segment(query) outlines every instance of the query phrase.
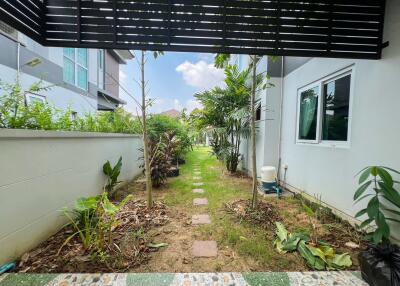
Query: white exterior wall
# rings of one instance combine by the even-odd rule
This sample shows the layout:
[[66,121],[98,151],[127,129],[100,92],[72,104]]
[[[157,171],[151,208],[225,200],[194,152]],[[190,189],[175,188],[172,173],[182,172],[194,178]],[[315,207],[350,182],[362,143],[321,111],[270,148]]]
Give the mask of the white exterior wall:
[[[89,96],[86,96],[81,93],[86,93],[89,91],[83,91],[80,93],[75,90],[63,87],[64,84],[62,74],[57,83],[52,82],[51,85],[56,85],[49,91],[40,93],[45,96],[47,101],[51,104],[62,110],[66,110],[69,107],[80,115],[87,113],[93,113],[97,111],[97,94]],[[23,34],[19,33],[18,37],[24,47],[29,50],[59,66],[59,68],[63,69],[63,48],[53,47],[45,47],[37,43],[33,40]],[[88,83],[97,86],[98,84],[98,70],[97,49],[88,49]],[[29,86],[29,85],[42,79],[45,80],[54,67],[50,67],[52,68],[39,76],[34,76],[21,72],[21,82],[25,88]],[[8,66],[0,64],[0,78],[2,81],[11,83],[15,82],[16,76],[16,70]],[[26,63],[24,62],[20,62],[21,70]],[[24,67],[26,69],[34,69],[37,67]],[[44,63],[42,63],[37,66],[38,67]],[[49,85],[50,83],[45,83]]]
[[[69,89],[62,87],[62,85],[56,85],[49,90],[40,92],[40,94],[45,96],[48,103],[62,110],[65,110],[69,107],[79,115],[83,115],[86,113],[95,113],[97,110],[97,99],[92,97],[85,96],[81,94],[75,92]],[[13,83],[16,79],[16,70],[4,65],[0,65],[0,79],[5,82]],[[31,85],[41,79],[24,73],[20,73],[20,82],[24,89],[27,89]],[[50,83],[45,81],[43,83],[44,86],[54,85]]]
[[[272,78],[268,81],[275,86],[259,93],[258,97],[261,103],[261,119],[256,122],[256,154],[257,176],[260,177],[261,166],[275,166],[277,169],[279,158],[279,137],[280,117],[281,95],[281,78]],[[241,163],[241,168],[247,171],[250,175],[252,171],[251,148],[251,139],[243,140],[240,149],[244,159]],[[259,68],[258,73],[262,73],[266,71],[267,67],[266,56],[259,64]]]
[[66,221],[59,210],[66,206],[72,206],[77,198],[96,195],[102,192],[106,179],[102,171],[103,164],[108,160],[114,165],[121,155],[123,164],[119,179],[123,181],[130,180],[141,173],[138,150],[142,145],[141,137],[134,135],[94,133],[63,132],[2,129],[0,133],[0,156],[1,160],[0,183],[0,254],[0,264],[11,261],[37,245],[59,230]]
[[[400,0],[388,0],[387,7],[384,40],[390,42],[389,46],[383,50],[383,56],[381,60],[324,59],[314,58],[296,70],[287,75],[284,80],[284,89],[282,135],[282,164],[288,164],[287,183],[296,189],[304,191],[311,195],[318,194],[322,195],[322,200],[330,205],[351,216],[363,207],[363,204],[353,205],[353,195],[357,186],[356,173],[364,167],[370,165],[382,165],[400,169],[400,155],[399,151],[400,131],[399,123],[400,119],[400,91],[399,87],[400,73]],[[351,65],[354,65],[353,89],[350,110],[351,117],[350,146],[345,148],[306,144],[296,144],[296,125],[297,89]]]

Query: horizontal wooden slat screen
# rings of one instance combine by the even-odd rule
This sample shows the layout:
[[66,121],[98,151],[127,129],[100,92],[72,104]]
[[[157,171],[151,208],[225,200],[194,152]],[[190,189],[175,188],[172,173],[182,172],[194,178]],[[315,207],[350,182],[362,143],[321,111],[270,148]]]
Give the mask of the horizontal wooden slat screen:
[[0,20],[6,23],[30,37],[38,42],[43,43],[44,37],[44,29],[43,27],[45,23],[45,8],[44,4],[42,0],[0,0]]
[[[197,0],[45,0],[45,23],[44,45],[53,46],[100,48],[136,49],[175,51],[249,54],[357,58],[376,59],[381,56],[385,0]],[[10,3],[40,2],[40,0],[1,0]],[[25,23],[35,19],[34,15],[23,13]]]

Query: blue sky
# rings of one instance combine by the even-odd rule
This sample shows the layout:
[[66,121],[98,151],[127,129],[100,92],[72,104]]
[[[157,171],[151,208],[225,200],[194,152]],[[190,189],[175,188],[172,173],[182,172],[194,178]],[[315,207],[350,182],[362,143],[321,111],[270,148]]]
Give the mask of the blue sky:
[[[222,70],[216,69],[213,65],[213,54],[189,53],[176,53],[168,52],[154,60],[152,53],[148,51],[147,56],[148,60],[145,69],[145,76],[149,82],[149,92],[147,96],[156,100],[150,110],[152,113],[158,113],[173,108],[180,110],[186,108],[190,111],[195,108],[200,106],[193,96],[197,92],[211,88],[217,85],[221,85],[223,81],[224,75]],[[140,99],[141,95],[139,86],[135,81],[140,81],[140,71],[136,59],[129,61],[126,65],[122,65],[120,69],[120,81],[123,87],[129,91],[136,99]],[[133,100],[122,90],[120,90],[120,97],[127,101],[126,110],[135,114],[137,108]],[[140,56],[140,52],[135,50],[135,55]]]

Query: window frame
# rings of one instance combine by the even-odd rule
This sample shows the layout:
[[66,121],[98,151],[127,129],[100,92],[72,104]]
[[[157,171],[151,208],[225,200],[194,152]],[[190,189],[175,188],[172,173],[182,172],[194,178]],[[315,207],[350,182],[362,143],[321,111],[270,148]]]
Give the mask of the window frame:
[[[297,92],[297,97],[296,132],[296,144],[303,145],[309,145],[327,147],[341,147],[346,148],[350,147],[352,114],[352,110],[354,89],[354,80],[355,68],[352,64],[352,66],[341,69],[324,77],[298,89]],[[349,106],[347,126],[347,141],[329,140],[322,140],[323,124],[323,105],[325,101],[324,95],[323,93],[324,89],[324,85],[328,83],[339,79],[344,77],[350,75],[349,102]],[[316,136],[316,140],[311,140],[299,139],[300,110],[300,97],[302,92],[309,89],[314,87],[318,87],[319,92],[318,97],[317,119]]]
[[[65,59],[64,58],[73,63],[74,69],[74,82],[73,84],[69,82],[65,81],[64,75],[63,77],[63,81],[68,84],[70,84],[78,88],[87,92],[88,91],[89,81],[89,58],[88,49],[84,48],[80,48],[85,50],[86,54],[86,67],[79,63],[78,58],[79,57],[78,52],[79,48],[72,48],[70,49],[74,49],[74,58],[69,57],[65,52],[64,47],[63,50],[63,60]],[[86,85],[83,89],[80,85],[79,87],[79,82],[78,73],[80,67],[86,71]],[[65,67],[64,62],[63,64],[63,70]]]
[[39,100],[44,104],[45,102],[46,104],[46,96],[32,93],[27,92],[26,94],[25,92],[25,97],[26,105],[30,105],[30,104],[34,103],[34,100],[32,99]]
[[[321,112],[320,107],[321,109],[321,87],[320,83],[313,82],[313,83],[307,85],[297,90],[297,110],[296,131],[296,143],[311,144],[317,144],[318,142],[319,133],[320,125],[319,115]],[[316,136],[315,140],[301,139],[299,138],[300,132],[299,134],[300,124],[300,106],[301,100],[300,100],[302,92],[312,89],[314,89],[316,86],[318,90],[318,95],[317,100],[318,98],[317,111],[317,119],[316,132]]]

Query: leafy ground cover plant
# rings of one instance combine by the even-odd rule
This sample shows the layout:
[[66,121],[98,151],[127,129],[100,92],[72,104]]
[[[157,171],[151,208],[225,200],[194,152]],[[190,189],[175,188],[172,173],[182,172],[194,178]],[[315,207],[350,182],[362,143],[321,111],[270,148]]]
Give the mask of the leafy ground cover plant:
[[74,231],[65,241],[60,248],[59,252],[72,239],[76,236],[79,236],[84,249],[93,252],[102,253],[105,249],[105,247],[112,247],[113,235],[112,229],[116,227],[119,223],[116,217],[117,212],[127,204],[131,200],[132,196],[128,196],[118,204],[114,204],[109,201],[107,192],[103,192],[101,195],[92,197],[78,199],[75,205],[75,209],[71,211],[68,209],[63,209],[63,213],[68,219]]
[[316,270],[341,270],[351,266],[352,262],[350,256],[346,253],[340,254],[336,254],[330,245],[322,241],[318,241],[318,244],[314,244],[309,234],[304,232],[293,233],[289,233],[284,226],[280,222],[276,222],[276,233],[277,239],[273,242],[279,252],[284,253],[294,251],[298,251],[300,255],[304,258],[308,266]]
[[118,178],[120,174],[122,166],[122,157],[120,157],[118,161],[114,167],[112,167],[110,162],[108,160],[103,166],[103,172],[107,177],[107,181],[105,186],[105,190],[111,197],[114,193],[116,185],[119,183]]

